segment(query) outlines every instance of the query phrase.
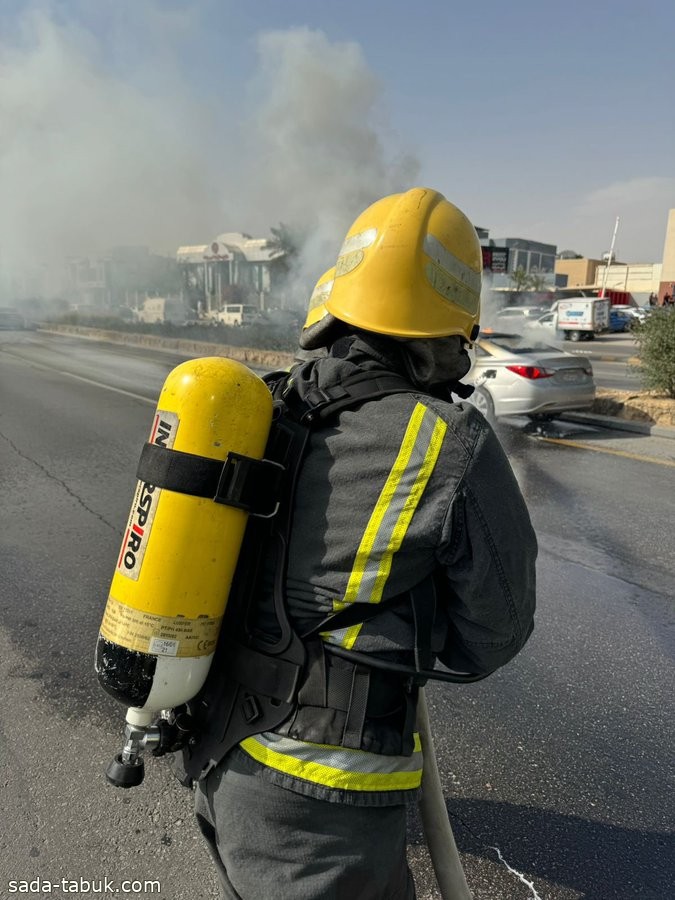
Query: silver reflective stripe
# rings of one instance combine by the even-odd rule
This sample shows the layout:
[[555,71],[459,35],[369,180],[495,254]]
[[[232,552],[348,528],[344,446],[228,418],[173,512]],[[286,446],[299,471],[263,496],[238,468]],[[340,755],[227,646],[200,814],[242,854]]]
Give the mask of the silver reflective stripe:
[[449,275],[473,292],[480,295],[481,287],[481,274],[476,272],[453,254],[432,234],[426,234],[423,247],[425,253],[442,269]]
[[308,305],[308,311],[313,309],[326,302],[333,288],[334,280],[332,279],[315,288]]
[[[382,489],[367,525],[356,555],[344,598],[334,603],[335,609],[340,610],[350,603],[380,603],[389,576],[394,556],[400,547],[438,458],[447,427],[444,421],[421,403],[417,403],[409,421],[396,459]],[[362,626],[358,624],[323,635],[329,641],[352,649]]]
[[256,760],[273,769],[310,782],[347,790],[407,790],[417,788],[420,783],[423,762],[419,734],[414,734],[414,750],[411,756],[390,756],[294,740],[269,732],[265,732],[241,741],[241,747]]
[[424,250],[430,258],[424,269],[425,275],[432,288],[444,299],[461,307],[472,315],[476,315],[478,311],[481,287],[481,275],[465,264],[451,253],[432,235],[428,234],[425,238],[424,245]]
[[338,255],[338,259],[357,250],[361,250],[372,245],[377,237],[377,229],[373,227],[362,232],[350,236],[345,239]]

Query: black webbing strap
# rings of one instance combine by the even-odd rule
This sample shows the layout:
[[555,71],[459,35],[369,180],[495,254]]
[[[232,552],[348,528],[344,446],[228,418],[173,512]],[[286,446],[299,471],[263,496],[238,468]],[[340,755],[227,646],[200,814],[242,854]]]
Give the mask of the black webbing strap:
[[216,502],[244,510],[250,514],[263,517],[274,515],[278,505],[279,491],[284,469],[280,464],[267,460],[259,460],[231,452],[223,461],[171,449],[147,442],[143,448],[137,470],[137,478],[157,487],[193,496],[209,498]]
[[395,393],[407,393],[415,390],[414,386],[404,377],[392,374],[374,376],[367,372],[357,378],[323,389],[316,387],[309,390],[302,399],[294,388],[293,377],[289,378],[281,396],[289,410],[302,424],[308,424],[334,415],[346,409],[351,409],[368,400]]
[[350,695],[346,719],[342,736],[342,746],[354,749],[359,749],[361,745],[368,706],[368,702],[371,674],[371,670],[363,666],[355,665],[353,669]]
[[[421,656],[431,648],[431,639],[436,611],[436,591],[432,576],[428,576],[408,591],[412,607],[415,632],[415,661],[420,664],[420,668],[428,664],[428,659],[421,660]],[[365,623],[400,604],[403,595],[398,595],[378,603],[348,603],[341,610],[327,614],[323,619],[300,635],[304,639],[316,636],[324,632],[332,632],[345,629],[357,624]]]
[[399,596],[376,604],[350,603],[337,612],[328,614],[319,622],[299,635],[303,640],[309,638],[317,636],[323,632],[331,632],[348,628],[357,624],[362,624],[390,609],[401,601],[401,597]]

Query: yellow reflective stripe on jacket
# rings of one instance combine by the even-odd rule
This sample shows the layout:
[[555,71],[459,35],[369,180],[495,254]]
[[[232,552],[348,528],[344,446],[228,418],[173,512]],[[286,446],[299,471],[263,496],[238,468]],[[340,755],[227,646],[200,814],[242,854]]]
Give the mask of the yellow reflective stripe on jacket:
[[420,787],[422,774],[422,754],[419,734],[414,734],[414,750],[412,756],[386,756],[362,751],[298,741],[268,732],[244,739],[239,746],[255,759],[270,768],[309,782],[341,790],[362,791],[412,790]]
[[[400,547],[414,513],[437,461],[448,425],[422,404],[418,402],[411,416],[396,459],[371,515],[358,549],[344,598],[334,604],[336,611],[353,602],[377,603],[381,601],[394,556]],[[337,643],[348,649],[352,649],[363,624],[356,625],[329,633],[326,638],[332,643]]]

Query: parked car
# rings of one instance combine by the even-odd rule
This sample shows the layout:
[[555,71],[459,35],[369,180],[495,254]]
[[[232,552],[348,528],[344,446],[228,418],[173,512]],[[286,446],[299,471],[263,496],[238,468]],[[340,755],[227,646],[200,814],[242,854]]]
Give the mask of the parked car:
[[491,317],[486,324],[492,325],[492,327],[507,331],[511,330],[520,333],[525,323],[531,319],[536,319],[544,313],[548,311],[547,307],[537,306],[511,306],[504,308]]
[[548,312],[537,318],[528,318],[525,324],[523,334],[545,341],[555,339],[557,328],[557,316],[555,312]]
[[478,339],[474,345],[475,361],[468,378],[476,387],[469,400],[490,420],[504,416],[524,415],[536,421],[551,421],[565,411],[589,409],[595,397],[595,386],[591,363],[587,357],[565,352],[539,341],[516,335],[494,332]]
[[637,318],[632,315],[625,309],[619,309],[614,307],[610,308],[609,323],[609,331],[613,333],[622,333],[630,330],[634,323],[638,321]]
[[651,308],[648,308],[633,306],[626,304],[616,304],[611,307],[612,311],[623,313],[631,318],[630,327],[632,327],[637,323],[644,322],[651,312]]

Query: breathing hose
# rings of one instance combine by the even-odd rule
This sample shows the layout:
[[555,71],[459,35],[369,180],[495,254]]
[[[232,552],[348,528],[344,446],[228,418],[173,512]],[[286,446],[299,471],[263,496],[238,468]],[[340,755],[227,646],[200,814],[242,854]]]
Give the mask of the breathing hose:
[[421,797],[419,803],[419,810],[424,834],[442,900],[473,900],[466,880],[448,816],[435,753],[424,689],[420,688],[417,711],[417,729],[419,733],[423,752],[423,773]]

